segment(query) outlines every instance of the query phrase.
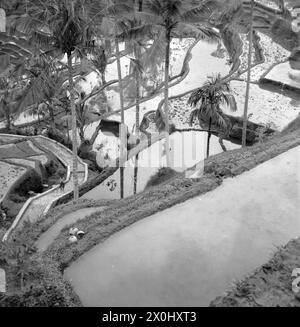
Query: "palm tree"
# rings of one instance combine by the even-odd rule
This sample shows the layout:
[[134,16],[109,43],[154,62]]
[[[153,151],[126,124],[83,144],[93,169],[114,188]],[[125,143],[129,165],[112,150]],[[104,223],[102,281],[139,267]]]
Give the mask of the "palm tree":
[[91,60],[96,69],[99,71],[101,77],[102,85],[106,85],[105,74],[108,62],[107,57],[106,51],[105,47],[101,44],[101,45],[97,47],[92,51],[93,57]]
[[191,125],[193,123],[195,118],[198,118],[200,125],[202,120],[208,121],[208,129],[207,150],[206,154],[208,158],[209,157],[211,130],[213,124],[216,125],[222,129],[225,130],[227,126],[226,120],[220,106],[226,104],[233,111],[237,110],[236,102],[234,97],[231,93],[231,90],[228,82],[223,82],[220,73],[217,76],[209,78],[202,87],[193,92],[188,100],[188,104],[192,106],[197,106],[197,108],[191,112],[190,123]]
[[[91,61],[94,66],[100,75],[101,77],[102,87],[106,84],[105,74],[108,62],[107,55],[105,47],[101,44],[100,46],[96,47],[95,48],[92,53],[93,55]],[[106,111],[107,112],[109,111],[108,106],[106,94],[104,88],[101,93],[104,100],[105,101]]]
[[52,59],[47,56],[42,58],[35,58],[28,68],[23,69],[22,71],[27,77],[28,83],[18,98],[16,109],[19,113],[26,108],[36,104],[44,104],[48,112],[50,119],[50,125],[52,129],[55,129],[55,108],[60,98],[64,96],[65,90],[63,86],[64,82],[63,74],[56,68],[56,63],[52,62]]
[[[135,96],[136,114],[135,125],[136,145],[138,144],[139,138],[140,111],[140,103],[141,93],[140,95],[142,66],[141,61],[141,47],[140,43],[143,38],[147,36],[149,29],[147,31],[140,18],[135,15],[132,19],[127,19],[126,22],[127,27],[124,28],[124,32],[119,35],[120,39],[127,41],[133,46],[134,58],[131,58],[131,62],[133,65],[133,71],[135,79]],[[135,158],[134,171],[134,194],[136,194],[137,190],[138,159],[140,155],[136,154]],[[138,12],[142,12],[143,4],[143,0],[133,0],[133,7],[134,13]]]
[[[88,105],[86,105],[86,100],[85,102],[86,95],[84,91],[80,91],[82,92],[78,92],[78,100],[75,105],[76,107],[76,120],[79,136],[82,144],[85,140],[85,129],[91,120],[90,119],[90,113]],[[69,103],[66,105],[62,104],[63,109],[64,108],[66,115],[60,118],[61,121],[65,121],[67,123],[67,127],[69,125],[69,121],[73,118],[72,117],[69,113]]]
[[76,114],[74,88],[72,59],[76,51],[82,55],[91,45],[92,32],[90,25],[87,21],[89,7],[84,4],[81,0],[55,0],[51,1],[45,0],[38,1],[30,1],[27,5],[26,10],[27,14],[22,16],[17,19],[17,27],[29,35],[29,39],[40,46],[53,56],[62,54],[67,56],[68,77],[72,120],[72,137],[73,159],[73,183],[74,201],[77,201],[79,194],[78,188],[77,157],[77,139]]
[[[127,28],[125,21],[124,23],[125,14],[130,13],[132,9],[131,6],[126,3],[126,1],[110,1],[102,11],[104,16],[102,19],[101,31],[105,37],[114,39],[116,55],[118,78],[119,87],[120,107],[121,111],[120,140],[121,141],[120,148],[120,157],[124,157],[125,153],[125,146],[127,149],[127,134],[125,126],[124,105],[124,92],[122,76],[119,43],[119,35],[123,33]],[[124,169],[123,164],[120,160],[120,194],[121,200],[124,196]],[[98,12],[101,12],[101,9],[98,9]]]
[[[213,29],[208,26],[208,21],[209,17],[212,13],[212,10],[217,8],[218,2],[213,0],[205,1],[199,5],[195,6],[192,5],[192,1],[174,0],[147,0],[145,3],[145,12],[142,17],[147,20],[150,21],[160,29],[160,37],[165,43],[165,56],[164,81],[165,85],[164,90],[164,116],[166,135],[166,152],[167,166],[170,167],[169,129],[169,102],[168,98],[169,92],[169,77],[170,55],[170,44],[173,33],[177,31],[181,34],[184,30],[192,32],[200,39],[208,40],[216,40],[219,36]],[[195,18],[204,24],[196,26],[192,24],[192,23]]]
[[251,11],[250,24],[249,39],[248,60],[248,66],[247,79],[246,92],[244,110],[243,122],[242,139],[242,147],[245,147],[246,145],[247,123],[248,119],[248,113],[249,95],[250,91],[251,71],[252,58],[253,38],[253,22],[254,4],[254,0],[251,0]]
[[[141,81],[142,67],[144,66],[142,62],[142,46],[143,41],[151,35],[153,24],[146,24],[140,19],[142,18],[135,14],[142,12],[143,6],[143,0],[133,0],[132,7],[128,7],[128,11],[125,16],[121,14],[118,22],[119,26],[117,39],[124,42],[127,47],[127,51],[133,51],[134,58],[130,58],[134,79],[135,91],[136,119],[135,125],[136,137],[137,143],[139,139],[140,106],[141,90]],[[134,193],[136,193],[137,177],[138,153],[135,158],[134,179]],[[153,60],[147,56],[148,64]],[[118,55],[117,58],[118,61]]]
[[[120,103],[121,111],[121,121],[120,142],[121,140],[120,149],[121,147],[120,157],[123,158],[124,152],[124,147],[126,144],[124,145],[124,130],[125,126],[124,105],[124,98],[123,87],[122,76],[120,59],[119,42],[117,38],[115,38],[116,57],[117,59],[117,68],[118,72],[119,88]],[[120,169],[120,194],[121,200],[124,196],[124,168],[122,163],[121,162]]]

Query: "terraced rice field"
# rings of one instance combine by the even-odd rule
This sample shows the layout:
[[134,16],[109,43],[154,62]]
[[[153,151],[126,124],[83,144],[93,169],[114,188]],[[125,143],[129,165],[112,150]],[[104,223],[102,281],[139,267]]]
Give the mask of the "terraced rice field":
[[12,184],[25,173],[27,167],[21,167],[24,166],[35,168],[35,160],[40,160],[44,165],[48,160],[48,159],[44,152],[37,147],[32,141],[26,140],[22,142],[16,143],[7,143],[11,140],[12,141],[16,140],[14,137],[2,140],[1,139],[0,150],[0,159],[5,160],[0,162],[0,200],[4,197],[6,193]]
[[17,179],[21,177],[24,172],[25,174],[26,168],[25,168],[11,164],[1,161],[0,162],[0,201],[2,198],[6,193],[9,188]]
[[0,146],[0,159],[17,158],[24,158],[42,154],[44,154],[44,152],[39,149],[30,141],[19,142],[21,143],[11,144],[7,144]]
[[36,165],[34,160],[23,159],[17,158],[13,158],[11,159],[7,159],[6,161],[10,163],[14,164],[14,163],[18,165],[25,165],[35,169]]

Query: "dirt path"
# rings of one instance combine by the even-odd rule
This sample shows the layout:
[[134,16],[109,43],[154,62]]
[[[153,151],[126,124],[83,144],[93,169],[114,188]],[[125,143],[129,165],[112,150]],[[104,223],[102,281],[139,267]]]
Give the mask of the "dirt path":
[[[300,224],[300,211],[299,207],[300,179],[299,169],[300,157],[300,147],[297,147],[233,179],[226,179],[219,188],[200,197],[195,198],[158,213],[135,224],[114,235],[88,252],[66,270],[66,276],[72,283],[76,292],[84,305],[111,306],[186,306],[206,306],[217,296],[228,289],[234,280],[239,280],[267,261],[275,251],[277,246],[283,245],[291,239],[299,236]],[[89,279],[84,278],[88,274]]]

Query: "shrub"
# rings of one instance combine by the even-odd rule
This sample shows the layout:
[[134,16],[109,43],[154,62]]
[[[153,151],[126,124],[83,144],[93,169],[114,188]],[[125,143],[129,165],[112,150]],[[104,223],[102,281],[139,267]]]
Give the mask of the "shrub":
[[41,176],[34,170],[35,169],[29,168],[26,173],[21,176],[16,182],[13,187],[11,191],[11,194],[17,194],[23,196],[27,196],[29,191],[41,192],[43,189]]
[[56,175],[62,178],[65,174],[65,173],[64,169],[60,168],[59,168],[56,173]]
[[59,290],[56,285],[36,285],[33,287],[28,287],[24,292],[20,291],[10,294],[3,294],[0,298],[0,307],[29,307],[40,306],[38,307],[68,306],[69,304],[65,299],[63,292]]
[[57,162],[54,161],[56,160],[50,159],[45,165],[46,172],[48,176],[50,176],[54,174],[58,169],[58,165],[59,166]]
[[167,167],[162,167],[164,168],[160,168],[156,174],[150,177],[150,178],[145,188],[146,189],[150,187],[158,185],[169,180],[173,177],[177,175],[177,172],[172,169]]
[[49,128],[48,131],[48,135],[47,135],[49,138],[58,142],[70,149],[72,149],[72,145],[70,141],[69,143],[65,136],[61,131],[57,129],[53,129]]
[[27,197],[23,195],[21,195],[17,193],[12,193],[9,197],[10,200],[16,203],[22,203],[26,201],[27,199]]

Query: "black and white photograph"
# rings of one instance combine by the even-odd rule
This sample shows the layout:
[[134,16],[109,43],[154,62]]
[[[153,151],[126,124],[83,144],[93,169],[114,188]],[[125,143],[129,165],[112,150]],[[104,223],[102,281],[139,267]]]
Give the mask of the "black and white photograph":
[[[200,324],[199,307],[300,307],[300,0],[0,0],[0,307],[97,308],[97,323],[85,323],[89,326],[137,326],[143,322],[155,327],[162,323],[175,326]],[[143,314],[139,313],[137,308],[145,308]]]

